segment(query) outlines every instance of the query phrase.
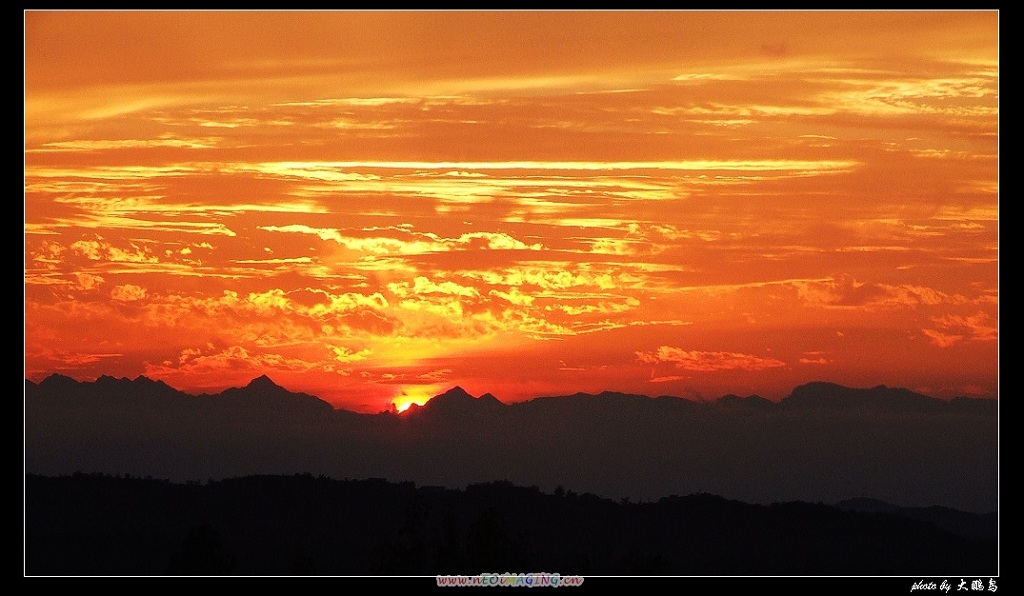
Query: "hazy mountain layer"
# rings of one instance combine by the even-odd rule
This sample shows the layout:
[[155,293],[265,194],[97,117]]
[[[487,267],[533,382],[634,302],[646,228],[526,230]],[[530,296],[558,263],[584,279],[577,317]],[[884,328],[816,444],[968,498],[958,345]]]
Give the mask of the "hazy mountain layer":
[[191,396],[141,376],[135,380],[106,378],[81,383],[56,374],[37,384],[26,381],[26,472],[52,475],[81,472],[127,473],[183,481],[257,474],[309,473],[340,478],[378,478],[452,487],[504,479],[550,491],[557,486],[607,497],[652,500],[665,496],[707,492],[755,504],[795,500],[832,503],[862,496],[904,506],[942,506],[977,512],[997,511],[997,401],[962,398],[945,402],[898,388],[853,389],[827,383],[801,385],[778,404],[756,397],[726,396],[713,402],[610,393],[547,397],[506,405],[489,394],[476,399],[457,387],[406,413],[361,414],[335,409],[313,396],[286,391],[264,376],[241,388],[210,395]]

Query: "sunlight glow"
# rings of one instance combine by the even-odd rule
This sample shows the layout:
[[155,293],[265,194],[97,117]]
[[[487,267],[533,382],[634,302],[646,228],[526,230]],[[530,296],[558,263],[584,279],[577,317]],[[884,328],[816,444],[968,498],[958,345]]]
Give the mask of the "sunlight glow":
[[843,383],[925,387],[942,396],[998,394],[999,58],[998,11],[539,12],[515,16],[499,11],[408,12],[26,11],[24,188],[25,376],[36,381],[53,372],[82,377],[151,375],[189,392],[243,385],[261,373],[355,411],[405,410],[456,384],[470,383],[507,401],[587,390],[696,394],[757,393],[775,400],[810,377]]

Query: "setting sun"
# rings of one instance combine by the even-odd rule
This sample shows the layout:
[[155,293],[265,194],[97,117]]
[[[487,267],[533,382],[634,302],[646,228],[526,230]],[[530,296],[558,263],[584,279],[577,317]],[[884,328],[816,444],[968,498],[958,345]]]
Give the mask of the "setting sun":
[[424,406],[432,397],[438,393],[439,389],[430,387],[425,387],[411,386],[403,390],[401,394],[395,397],[392,402],[397,412],[401,413],[406,411],[414,404],[418,406]]

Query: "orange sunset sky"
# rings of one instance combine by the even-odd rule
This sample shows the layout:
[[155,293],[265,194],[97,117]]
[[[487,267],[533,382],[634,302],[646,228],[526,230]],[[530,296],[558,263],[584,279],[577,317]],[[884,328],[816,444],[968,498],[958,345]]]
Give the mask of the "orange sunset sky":
[[455,385],[509,402],[545,395],[608,390],[708,399],[731,393],[781,399],[797,384],[820,379],[853,386],[898,385],[939,397],[998,395],[998,12],[95,12],[29,11],[25,13],[25,376],[36,381],[56,371],[81,380],[144,375],[191,393],[216,392],[266,374],[289,390],[311,392],[340,407],[369,413],[422,400]]

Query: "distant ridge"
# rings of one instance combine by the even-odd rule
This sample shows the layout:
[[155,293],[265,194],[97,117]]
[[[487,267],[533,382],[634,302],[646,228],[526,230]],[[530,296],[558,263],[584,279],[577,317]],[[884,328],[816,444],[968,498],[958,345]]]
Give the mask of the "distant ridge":
[[26,398],[71,398],[78,397],[99,400],[132,400],[138,402],[200,402],[210,405],[246,404],[263,409],[290,411],[331,411],[335,409],[329,403],[309,394],[292,392],[276,384],[266,375],[255,378],[242,388],[230,388],[215,394],[190,395],[175,389],[160,380],[153,380],[141,375],[132,380],[103,375],[92,382],[80,381],[55,372],[37,384],[26,379]]
[[69,396],[79,395],[97,398],[113,398],[158,399],[185,395],[161,381],[151,379],[141,375],[132,380],[127,378],[117,378],[103,374],[93,382],[79,382],[74,379],[54,372],[37,384],[26,381],[26,392],[30,394],[43,393],[59,396]]
[[851,388],[828,382],[812,382],[795,387],[791,394],[780,402],[783,407],[796,408],[822,408],[846,410],[861,409],[892,411],[906,411],[925,412],[936,411],[947,406],[947,402],[902,388],[889,388],[882,384],[869,389]]
[[840,509],[865,513],[878,513],[903,517],[927,522],[960,535],[976,539],[996,539],[998,535],[998,517],[996,513],[977,514],[965,512],[950,508],[937,506],[923,507],[901,507],[876,499],[861,497],[840,501],[834,505]]

